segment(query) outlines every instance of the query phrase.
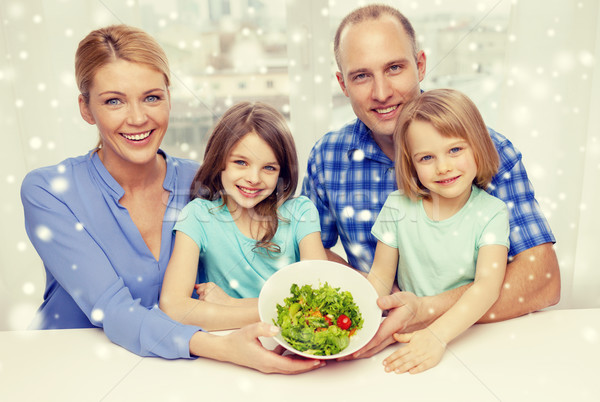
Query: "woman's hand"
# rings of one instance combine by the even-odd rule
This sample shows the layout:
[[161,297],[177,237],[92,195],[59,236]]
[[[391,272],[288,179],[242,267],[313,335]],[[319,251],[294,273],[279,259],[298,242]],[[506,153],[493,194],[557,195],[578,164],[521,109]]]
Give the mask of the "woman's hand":
[[272,337],[278,333],[278,328],[262,322],[246,326],[227,335],[221,336],[198,332],[198,345],[192,337],[191,350],[193,354],[196,347],[205,353],[198,354],[208,357],[255,369],[264,373],[297,374],[313,370],[324,366],[325,362],[319,360],[307,359],[295,355],[287,356],[280,355],[284,349],[280,347],[273,351],[266,349],[260,342],[259,337]]

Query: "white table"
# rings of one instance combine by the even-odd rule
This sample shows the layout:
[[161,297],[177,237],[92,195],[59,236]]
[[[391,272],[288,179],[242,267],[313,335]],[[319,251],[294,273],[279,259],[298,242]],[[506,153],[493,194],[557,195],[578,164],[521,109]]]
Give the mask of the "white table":
[[322,369],[296,376],[268,375],[233,365],[204,359],[171,361],[157,358],[141,358],[110,342],[100,329],[0,332],[0,401],[256,401],[362,401],[366,402],[391,401],[562,401],[575,402],[600,400],[600,309],[545,311],[498,323],[474,326],[451,344],[439,365],[423,373],[415,375],[385,373],[380,361],[399,345],[392,346],[372,358],[342,362],[330,362]]

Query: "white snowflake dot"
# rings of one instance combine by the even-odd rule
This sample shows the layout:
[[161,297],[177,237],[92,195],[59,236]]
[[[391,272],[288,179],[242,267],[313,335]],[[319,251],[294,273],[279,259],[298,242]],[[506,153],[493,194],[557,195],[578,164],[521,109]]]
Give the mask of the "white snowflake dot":
[[352,218],[354,215],[354,211],[353,207],[349,206],[346,206],[342,211],[342,217],[347,218]]
[[596,329],[589,327],[587,327],[582,329],[582,335],[585,340],[590,343],[597,343],[598,341],[598,333]]
[[27,244],[25,242],[21,241],[17,243],[17,250],[21,252],[25,251],[27,248]]
[[594,57],[593,53],[590,52],[586,50],[579,53],[579,60],[582,65],[586,67],[592,67],[594,64]]
[[362,245],[358,243],[355,243],[350,246],[351,253],[355,255],[359,255],[362,253],[362,249],[363,249]]
[[92,320],[98,322],[102,322],[104,318],[104,314],[103,310],[99,309],[93,309],[91,315]]
[[355,161],[360,162],[358,161],[363,161],[365,157],[365,155],[364,151],[360,150],[356,150],[353,154],[352,159]]
[[33,294],[35,291],[35,285],[31,282],[26,282],[25,284],[24,282],[22,289],[24,294],[29,295]]
[[57,177],[53,179],[52,179],[50,183],[50,186],[53,191],[57,193],[61,193],[65,191],[69,188],[69,184],[68,180],[63,177]]
[[53,236],[52,231],[47,227],[43,225],[41,225],[37,227],[35,232],[37,237],[41,240],[45,242],[47,242],[51,240]]
[[496,235],[493,233],[487,233],[484,237],[486,243],[491,244],[493,244],[496,240]]
[[367,221],[371,220],[372,215],[370,211],[368,210],[362,210],[358,215],[358,220],[367,222]]
[[233,279],[229,282],[230,287],[233,289],[237,289],[239,286],[239,282],[237,280]]
[[382,237],[382,241],[385,243],[393,243],[395,239],[395,237],[393,233],[387,232],[385,233],[384,233]]

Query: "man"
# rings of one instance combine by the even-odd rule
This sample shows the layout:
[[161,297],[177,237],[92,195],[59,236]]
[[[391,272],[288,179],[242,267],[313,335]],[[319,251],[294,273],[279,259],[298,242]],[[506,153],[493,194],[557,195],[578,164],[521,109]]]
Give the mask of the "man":
[[[389,193],[397,189],[394,171],[394,147],[392,136],[396,122],[405,102],[421,93],[420,84],[426,72],[426,55],[417,48],[414,31],[409,21],[394,8],[382,5],[369,5],[353,11],[340,23],[334,41],[334,50],[339,71],[336,76],[342,90],[349,99],[357,119],[339,130],[328,133],[316,143],[309,157],[307,174],[302,191],[316,204],[320,214],[323,242],[330,260],[346,263],[341,257],[330,250],[340,237],[351,266],[364,272],[369,272],[377,242],[370,230]],[[506,202],[509,207],[511,226],[509,261],[500,298],[479,322],[492,322],[516,317],[557,303],[560,297],[560,275],[556,255],[552,246],[555,240],[534,196],[534,192],[521,161],[521,155],[508,140],[492,130],[488,130],[500,156],[501,166],[488,191]],[[395,332],[410,332],[426,327],[454,304],[470,284],[433,296],[420,298],[409,292],[397,292],[377,300],[382,309],[391,309],[374,339],[360,353],[365,356],[374,354],[394,341],[391,335]]]

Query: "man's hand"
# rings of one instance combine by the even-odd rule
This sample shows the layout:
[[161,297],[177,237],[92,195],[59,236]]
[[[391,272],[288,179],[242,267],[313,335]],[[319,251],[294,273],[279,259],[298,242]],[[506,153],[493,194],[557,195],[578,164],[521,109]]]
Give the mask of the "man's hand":
[[410,292],[397,292],[387,296],[380,297],[377,302],[379,307],[383,310],[389,310],[387,318],[383,321],[373,339],[364,347],[352,355],[353,358],[370,357],[382,350],[394,342],[393,333],[399,333],[410,332],[422,328],[429,323],[424,323],[421,319],[423,306],[422,299]]

